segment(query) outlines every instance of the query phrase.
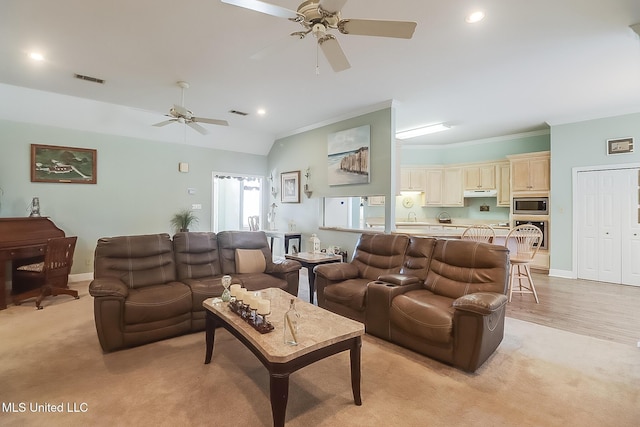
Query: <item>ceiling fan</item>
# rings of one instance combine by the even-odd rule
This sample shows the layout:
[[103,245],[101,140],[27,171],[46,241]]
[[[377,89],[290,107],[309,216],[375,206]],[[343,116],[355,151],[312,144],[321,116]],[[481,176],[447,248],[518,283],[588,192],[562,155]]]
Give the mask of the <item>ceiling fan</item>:
[[317,39],[317,43],[335,72],[346,70],[350,65],[336,37],[327,31],[337,29],[340,33],[346,34],[400,38],[411,39],[417,24],[415,22],[353,19],[342,19],[341,10],[348,0],[309,0],[300,4],[295,12],[285,8],[258,0],[221,0],[222,2],[278,17],[282,17],[301,24],[305,28],[301,31],[290,34],[302,39],[311,32]]
[[184,123],[205,136],[208,132],[206,129],[198,124],[199,123],[215,124],[216,125],[228,126],[228,121],[223,120],[195,117],[192,111],[189,110],[184,107],[184,91],[189,88],[189,83],[182,81],[178,81],[177,84],[182,90],[181,106],[174,104],[166,116],[172,118],[168,120],[154,124],[153,126],[159,127],[178,122],[179,123]]

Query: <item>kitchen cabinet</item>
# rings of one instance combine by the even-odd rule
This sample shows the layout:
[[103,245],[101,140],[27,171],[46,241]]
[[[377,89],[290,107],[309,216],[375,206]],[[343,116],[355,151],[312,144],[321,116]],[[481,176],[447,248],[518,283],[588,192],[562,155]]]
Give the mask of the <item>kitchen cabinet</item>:
[[442,206],[456,207],[460,206],[464,206],[463,187],[462,179],[463,175],[463,171],[461,167],[448,167],[444,169],[442,193]]
[[510,166],[509,162],[501,162],[496,165],[497,197],[497,206],[504,207],[510,207],[511,203],[511,199],[510,172]]
[[512,192],[542,192],[550,190],[550,158],[548,152],[542,152],[545,154],[537,153],[514,156],[509,156],[511,165],[511,176]]
[[425,178],[425,195],[424,200],[425,206],[442,206],[443,184],[443,168],[429,168],[424,170]]
[[463,170],[464,178],[464,190],[491,190],[496,189],[496,164],[484,164],[482,165],[465,166]]
[[401,191],[418,191],[423,192],[425,189],[425,170],[422,168],[401,168]]

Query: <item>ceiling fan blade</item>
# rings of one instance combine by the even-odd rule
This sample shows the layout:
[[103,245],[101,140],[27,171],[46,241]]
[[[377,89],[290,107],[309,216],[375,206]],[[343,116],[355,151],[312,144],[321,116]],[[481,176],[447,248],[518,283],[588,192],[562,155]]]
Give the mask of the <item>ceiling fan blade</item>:
[[346,4],[347,0],[321,0],[319,3],[319,7],[325,11],[328,12],[332,13],[336,13],[340,11],[343,7]]
[[350,68],[350,65],[345,55],[336,38],[332,35],[329,34],[317,40],[325,56],[335,72],[339,72]]
[[300,15],[296,12],[276,5],[257,0],[220,0],[224,3],[248,9],[274,16],[294,20],[298,20]]
[[208,133],[208,132],[205,128],[201,126],[196,123],[189,121],[191,122],[186,122],[186,124],[195,130],[203,135],[209,134]]
[[417,22],[401,21],[365,20],[365,19],[343,19],[338,24],[338,28],[341,33],[346,34],[400,38],[411,39],[417,25]]
[[206,123],[211,124],[224,126],[228,126],[228,122],[224,120],[223,120],[204,118],[193,117],[191,120],[192,120],[192,122]]
[[177,119],[171,119],[169,120],[168,120],[154,124],[153,126],[157,127],[161,127],[172,123],[177,121]]

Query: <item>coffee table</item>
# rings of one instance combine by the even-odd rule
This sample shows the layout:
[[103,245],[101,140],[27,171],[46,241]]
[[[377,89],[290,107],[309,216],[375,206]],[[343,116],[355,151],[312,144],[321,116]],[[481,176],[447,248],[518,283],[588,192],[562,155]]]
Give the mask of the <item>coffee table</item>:
[[333,254],[321,253],[299,252],[300,253],[289,255],[291,254],[285,254],[285,258],[295,260],[301,263],[303,267],[306,267],[308,272],[309,294],[310,301],[313,305],[314,300],[315,286],[315,278],[314,267],[321,264],[330,263],[342,262],[342,256]]
[[[274,427],[284,426],[288,395],[290,374],[319,360],[346,350],[350,350],[351,384],[355,405],[361,405],[360,381],[361,371],[361,338],[364,333],[364,325],[303,301],[278,288],[270,288],[260,292],[271,301],[271,314],[268,318],[275,328],[271,333],[261,334],[230,310],[227,303],[207,299],[203,303],[206,313],[206,349],[205,364],[209,364],[212,359],[216,326],[222,326],[244,344],[261,362],[270,373],[270,395]],[[300,315],[298,338],[299,342],[297,346],[284,345],[284,314],[288,310],[291,297],[296,299],[296,308]]]

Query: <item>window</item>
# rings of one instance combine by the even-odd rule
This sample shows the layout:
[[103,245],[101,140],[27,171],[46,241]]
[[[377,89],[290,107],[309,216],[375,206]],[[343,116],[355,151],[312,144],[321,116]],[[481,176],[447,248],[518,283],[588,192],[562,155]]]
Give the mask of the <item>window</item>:
[[238,175],[221,173],[213,173],[213,228],[215,232],[226,230],[249,230],[249,217],[257,216],[259,225],[263,228],[262,213],[262,203],[263,177]]

